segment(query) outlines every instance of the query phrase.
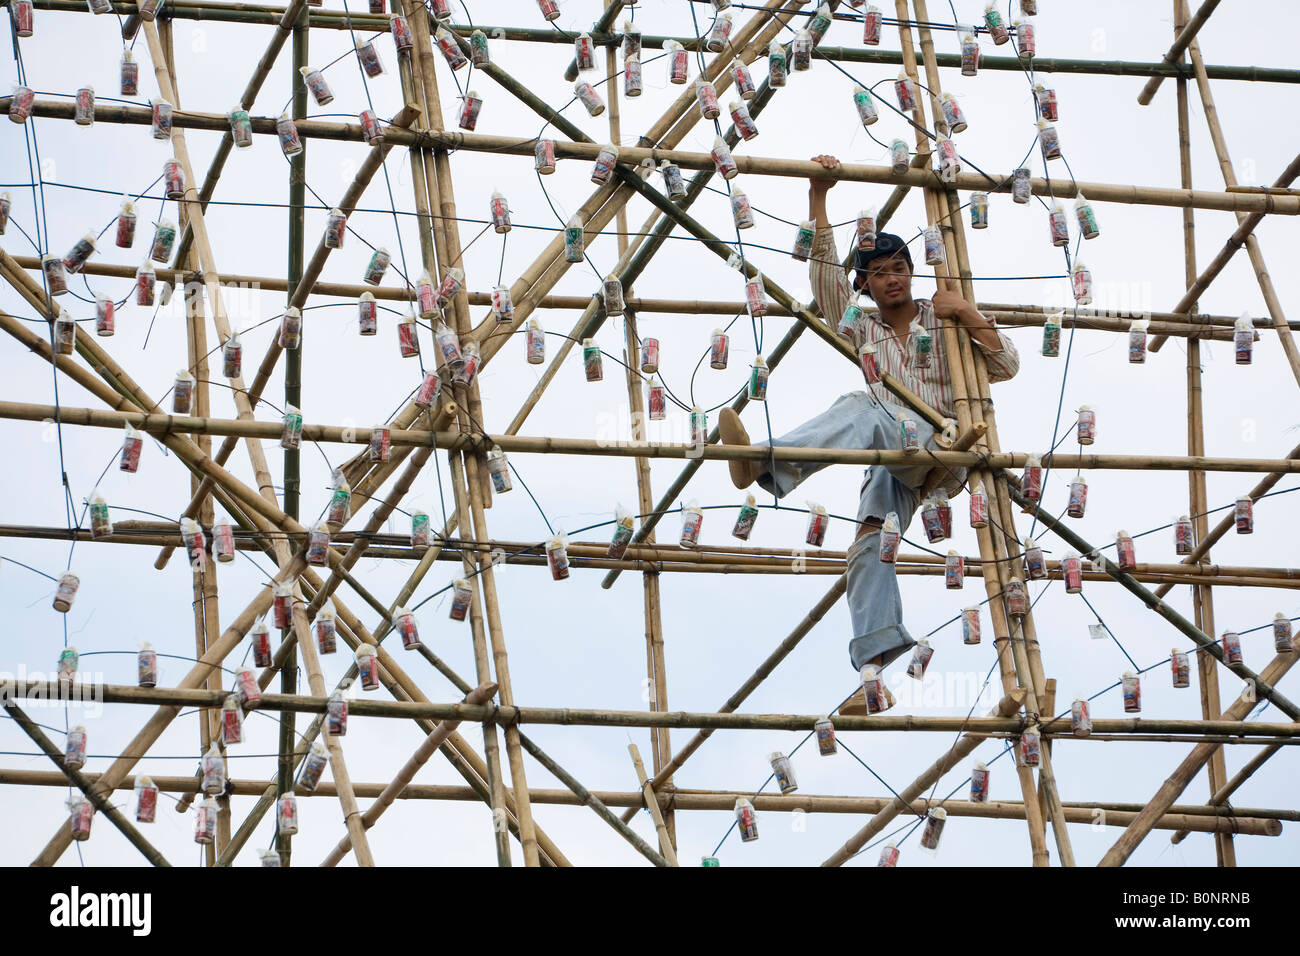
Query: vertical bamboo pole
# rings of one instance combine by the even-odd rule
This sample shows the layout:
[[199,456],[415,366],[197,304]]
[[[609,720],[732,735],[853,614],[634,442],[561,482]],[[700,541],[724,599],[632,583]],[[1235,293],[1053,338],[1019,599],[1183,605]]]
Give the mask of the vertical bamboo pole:
[[[439,158],[416,149],[410,150],[414,193],[420,217],[422,253],[431,276],[439,276],[439,262],[445,270],[459,261],[458,238],[454,255],[448,243],[455,230],[445,222],[432,220],[431,208],[436,196],[440,202]],[[435,75],[428,17],[422,5],[407,1],[405,7],[416,42],[411,54],[411,84],[424,111],[417,128],[442,129],[441,107]],[[495,724],[485,723],[482,727],[489,782],[493,796],[493,832],[499,866],[511,866],[504,783],[500,762],[498,730]],[[475,552],[465,549],[464,568],[472,590],[470,621],[478,683],[483,684],[491,681],[480,588],[486,588],[486,581],[480,581]],[[473,500],[482,490],[466,458],[456,451],[449,454],[459,527],[479,537],[473,519]],[[526,806],[517,816],[526,865],[537,865],[536,835]],[[455,316],[452,321],[463,341],[468,331],[467,312],[455,305]],[[463,429],[469,426],[464,401],[455,403],[456,415]],[[463,292],[456,297],[458,306],[465,298]],[[516,810],[520,809],[516,790]],[[445,206],[439,213],[447,216]],[[450,215],[456,215],[453,203]]]
[[[999,562],[991,529],[977,530],[982,560],[995,571],[984,576],[996,641],[1006,640],[998,654],[999,668],[1005,694],[1017,689],[1017,670],[1024,676],[1021,682],[1029,692],[1025,696],[1026,708],[1029,714],[1039,713],[1026,669],[1018,666],[1014,625],[1002,606],[1001,593],[1006,571],[1005,562]],[[1034,866],[1048,866],[1044,821],[1036,799],[1032,768],[1016,766],[1025,807]],[[962,364],[971,348],[950,321],[941,324],[955,396],[969,398],[968,370]],[[948,251],[948,262],[956,262],[956,229],[947,212],[946,197],[936,188],[926,188],[925,195],[927,215],[931,222],[942,226]],[[911,17],[906,0],[895,0],[905,69],[914,82],[919,82],[919,72],[911,31]],[[983,420],[983,409],[977,404],[959,400],[956,404],[959,430],[965,431],[972,422]],[[928,85],[936,97],[940,92],[928,30],[921,32],[922,53],[926,58]],[[930,153],[922,97],[918,97],[918,105],[912,117],[918,126],[917,137],[918,154]],[[936,280],[948,289],[956,284],[946,265],[936,268]],[[998,495],[990,476],[986,490],[991,503],[996,502]],[[918,5],[917,19],[926,20],[924,10]],[[942,123],[942,114],[935,114],[936,128]],[[973,293],[963,290],[973,302]]]
[[[668,705],[666,667],[660,605],[660,580],[658,571],[643,571],[643,607],[647,656],[647,681],[651,691],[650,710],[666,710]],[[629,308],[624,313],[626,379],[633,441],[645,440],[645,409],[640,377],[636,370],[639,340],[635,313]],[[621,146],[621,122],[618,92],[619,71],[616,45],[606,48],[606,64],[610,142]],[[648,459],[642,456],[635,459],[635,465],[640,515],[648,515],[654,506]],[[668,728],[650,728],[652,763],[656,773],[672,758]],[[626,206],[620,206],[616,212],[617,244],[621,262],[628,258],[629,246]],[[664,854],[676,865],[673,849],[676,841],[674,810],[663,811],[661,823],[664,827],[667,844]],[[624,285],[625,299],[632,296],[631,282]],[[618,4],[620,0],[608,0],[607,11]],[[634,752],[636,763],[640,763],[640,754]],[[647,232],[643,230],[637,239],[644,238]],[[648,540],[654,542],[652,532]]]
[[[1205,455],[1201,371],[1201,342],[1189,336],[1186,351],[1188,426],[1188,455]],[[1193,186],[1190,149],[1188,83],[1180,76],[1176,81],[1176,99],[1181,187],[1190,190]],[[1196,652],[1202,715],[1207,719],[1219,716],[1221,708],[1217,661],[1202,649]],[[1189,487],[1189,513],[1193,516],[1197,541],[1205,540],[1208,533],[1207,496],[1205,473],[1191,469],[1188,473]],[[1185,280],[1188,287],[1197,281],[1194,210],[1187,207],[1182,210]],[[1215,632],[1212,591],[1208,586],[1192,585],[1194,624],[1210,636]],[[1224,751],[1220,748],[1213,753],[1208,764],[1209,786],[1211,797],[1225,785],[1227,776]],[[1215,836],[1216,858],[1220,866],[1235,866],[1235,849],[1232,834],[1218,832]],[[1186,0],[1174,0],[1174,28],[1176,37],[1186,25],[1189,12]],[[1195,313],[1199,303],[1188,303],[1188,311]],[[1209,564],[1208,551],[1201,561]],[[1185,62],[1185,56],[1179,52],[1178,61]]]

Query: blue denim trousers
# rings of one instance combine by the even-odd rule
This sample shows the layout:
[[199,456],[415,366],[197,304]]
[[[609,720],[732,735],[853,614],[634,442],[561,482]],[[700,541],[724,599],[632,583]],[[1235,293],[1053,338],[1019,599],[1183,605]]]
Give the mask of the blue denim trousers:
[[[883,667],[916,643],[902,623],[902,604],[894,564],[879,561],[880,532],[876,531],[855,539],[847,553],[847,596],[853,629],[849,652],[854,670],[881,654]],[[916,421],[921,448],[935,448],[933,427],[922,418],[895,405],[874,400],[864,390],[841,395],[827,411],[770,442],[775,446],[851,449],[901,449],[900,415]],[[920,502],[920,489],[933,465],[927,460],[914,465],[870,466],[861,486],[857,522],[872,516],[882,522],[891,511],[897,515],[900,533],[905,533]],[[769,466],[757,479],[759,486],[781,498],[826,464],[814,462],[776,461],[774,470]]]

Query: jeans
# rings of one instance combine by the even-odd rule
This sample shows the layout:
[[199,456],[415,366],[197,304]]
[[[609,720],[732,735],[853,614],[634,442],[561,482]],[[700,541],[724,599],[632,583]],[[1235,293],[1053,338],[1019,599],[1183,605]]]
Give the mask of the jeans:
[[[879,655],[883,667],[916,643],[902,623],[902,606],[895,565],[879,561],[880,531],[857,537],[847,552],[847,597],[854,632],[848,650],[855,670]],[[770,443],[775,446],[787,446],[850,449],[901,449],[899,414],[916,421],[921,448],[935,448],[933,427],[922,418],[893,404],[876,402],[864,391],[845,393],[826,411]],[[920,502],[920,489],[933,465],[927,461],[912,465],[875,465],[868,468],[860,490],[857,523],[870,516],[882,522],[890,511],[897,515],[900,534],[905,533]],[[815,462],[777,461],[757,478],[759,486],[781,498],[826,464]]]

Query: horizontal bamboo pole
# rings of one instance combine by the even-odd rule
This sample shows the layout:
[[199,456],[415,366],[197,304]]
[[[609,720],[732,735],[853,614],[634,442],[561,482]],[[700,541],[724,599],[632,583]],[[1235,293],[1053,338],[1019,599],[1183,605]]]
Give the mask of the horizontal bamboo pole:
[[[740,793],[714,790],[680,789],[656,795],[660,807],[687,810],[732,810],[736,796],[746,796],[758,811],[851,814],[874,812],[888,804],[891,798],[802,794],[787,795]],[[1173,829],[1189,821],[1197,832],[1215,832],[1245,823],[1258,827],[1262,835],[1278,835],[1284,822],[1300,822],[1300,810],[1279,808],[1219,807],[1192,804],[1171,806],[1159,829]],[[982,803],[954,800],[931,804],[919,799],[913,803],[913,812],[924,812],[927,805],[942,805],[954,816],[1023,819],[1023,806],[1017,801],[993,801]],[[429,801],[481,801],[481,797],[468,786],[410,783],[397,799]],[[1084,817],[1076,822],[1094,822],[1097,810],[1106,810],[1106,823],[1126,826],[1124,814],[1137,814],[1143,804],[1107,802],[1066,802],[1063,807]],[[0,769],[0,785],[66,787],[66,777],[55,771]],[[196,795],[202,790],[198,776],[150,776],[161,791]],[[532,803],[577,807],[583,801],[569,790],[530,788]],[[641,791],[596,791],[591,794],[610,807],[640,808],[645,804]],[[260,796],[266,786],[263,780],[231,778],[230,783],[234,796]],[[298,792],[298,798],[335,798],[333,781],[321,781],[312,793]],[[387,785],[379,782],[352,784],[358,797],[377,797]],[[135,778],[129,775],[116,788],[121,791],[132,790]],[[86,774],[93,784],[100,775]]]
[[[1031,193],[1065,200],[1083,193],[1092,201],[1300,216],[1300,196],[1282,196],[1203,190],[1184,190],[1150,186],[1031,178]],[[733,157],[740,173],[806,179],[817,177],[846,181],[915,186],[934,185],[938,174],[921,168],[895,174],[892,167],[845,163],[830,171],[811,161],[778,159],[737,154]],[[396,145],[451,150],[470,150],[532,157],[535,140],[452,131],[416,131],[387,127],[384,141]],[[634,168],[644,160],[671,161],[683,169],[710,170],[716,168],[710,153],[626,146],[620,148],[619,164]],[[359,123],[344,123],[322,120],[303,120],[295,124],[301,137],[363,142],[365,135]],[[1011,176],[998,173],[957,173],[948,185],[955,189],[1011,192]],[[96,107],[96,121],[142,125],[152,124],[151,109],[105,103]],[[227,130],[230,122],[224,114],[176,110],[173,121],[177,129]],[[603,146],[593,143],[556,141],[556,158],[593,162]],[[75,103],[37,98],[31,115],[67,119],[74,118]],[[255,117],[250,119],[254,134],[275,135],[275,118]],[[0,112],[7,110],[10,97],[0,97]]]
[[[494,444],[506,452],[719,460],[791,460],[859,465],[882,464],[913,464],[920,461],[951,467],[1024,468],[1028,455],[1024,453],[981,454],[977,452],[949,451],[902,452],[893,450],[800,448],[789,446],[697,446],[671,443],[631,442],[610,443],[598,440],[500,435],[470,436],[457,433],[395,428],[390,431],[391,445],[453,449]],[[126,424],[154,435],[181,433],[224,435],[246,438],[278,439],[283,428],[280,423],[126,412],[0,401],[0,418],[33,421],[59,420],[65,424],[120,429]],[[1044,466],[1074,470],[1094,469],[1237,472],[1300,472],[1300,460],[1217,458],[1205,456],[1169,456],[1053,453],[1041,457]],[[303,440],[318,442],[368,444],[369,434],[350,427],[303,425]],[[268,520],[281,525],[284,515],[262,508]]]
[[[1192,78],[1189,67],[1161,62],[1099,60],[1077,58],[1034,57],[1034,72],[1121,76],[1155,76]],[[284,16],[285,7],[245,4],[182,2],[167,4],[157,15],[176,19],[266,25],[277,25]],[[498,25],[465,25],[448,23],[445,28],[464,36],[479,28],[491,37],[509,40],[571,45],[573,35],[565,31]],[[386,16],[312,8],[310,26],[315,29],[387,32],[390,26]],[[1210,79],[1259,82],[1300,83],[1299,70],[1250,66],[1218,65],[1206,67]],[[817,46],[817,57],[831,61],[891,65],[903,63],[900,51],[823,45]],[[703,48],[703,40],[694,37],[642,34],[642,47],[661,50],[671,39],[681,43],[688,51]],[[1018,57],[981,56],[980,69],[1023,73],[1025,62]],[[39,10],[86,13],[86,5],[72,0],[35,0],[34,7]],[[620,43],[621,34],[598,31],[589,31],[596,46]],[[935,54],[938,67],[960,68],[959,54]],[[112,9],[122,16],[134,16],[138,5],[114,0]]]
[[[1282,749],[1277,746],[1269,746],[1258,752],[1222,787],[1211,796],[1206,809],[1228,809],[1232,814],[1238,812],[1236,807],[1225,807],[1231,795],[1255,773],[1263,764]],[[1171,843],[1177,844],[1183,841],[1190,831],[1190,828],[1178,830],[1171,838]]]
[[[642,711],[478,705],[404,700],[385,701],[360,698],[349,702],[349,716],[494,722],[507,726],[534,724],[573,726],[812,730],[820,715],[709,713],[674,711]],[[95,683],[22,680],[15,679],[2,686],[14,697],[47,700],[76,700],[169,707],[220,708],[229,691],[188,688],[153,688]],[[1217,734],[1255,740],[1300,737],[1300,723],[1232,720],[1181,720],[1150,718],[1093,719],[1094,734]],[[836,726],[845,731],[960,731],[981,736],[1019,734],[1024,722],[1017,717],[872,716],[836,716]],[[263,693],[257,709],[273,712],[325,713],[327,697]],[[1044,735],[1061,739],[1077,739],[1063,717],[1043,724]]]

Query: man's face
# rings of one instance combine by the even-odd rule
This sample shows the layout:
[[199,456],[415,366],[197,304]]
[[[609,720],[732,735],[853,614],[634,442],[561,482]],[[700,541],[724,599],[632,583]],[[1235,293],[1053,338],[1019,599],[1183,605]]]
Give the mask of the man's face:
[[912,300],[910,289],[912,274],[910,265],[902,256],[896,255],[886,258],[873,260],[868,264],[866,282],[867,290],[878,306],[886,308],[903,305]]

